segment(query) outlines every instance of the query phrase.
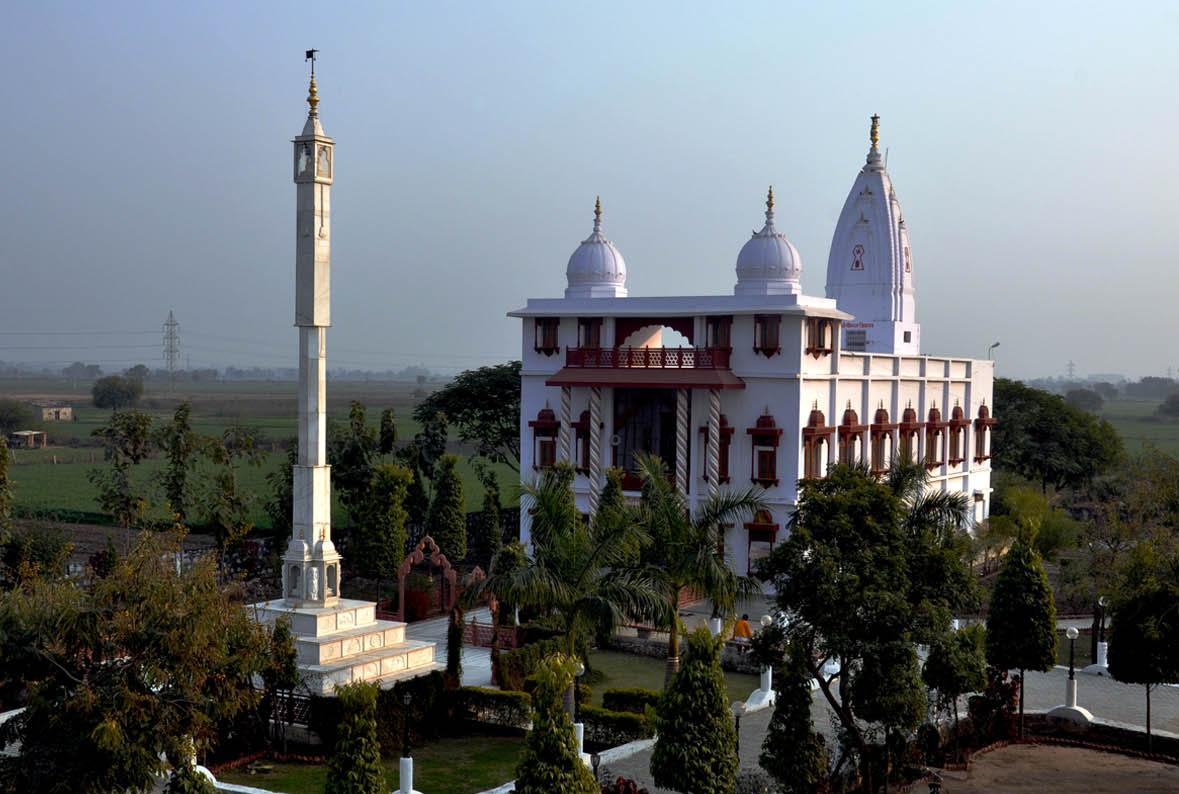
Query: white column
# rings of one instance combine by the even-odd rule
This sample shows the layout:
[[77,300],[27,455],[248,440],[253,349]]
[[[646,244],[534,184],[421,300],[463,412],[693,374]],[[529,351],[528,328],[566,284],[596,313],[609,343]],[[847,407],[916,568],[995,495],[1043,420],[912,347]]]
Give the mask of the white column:
[[561,388],[561,416],[558,434],[558,459],[567,463],[573,463],[571,448],[571,416],[572,412],[571,401],[571,387],[565,386]]
[[602,396],[600,387],[592,387],[590,393],[589,412],[590,416],[589,441],[589,504],[591,516],[596,514],[600,496],[602,472],[601,465],[601,408]]
[[688,492],[688,473],[689,389],[677,389],[676,427],[676,462],[675,466],[676,488],[686,499]]
[[718,389],[710,389],[709,395],[708,435],[707,446],[707,466],[706,470],[709,496],[713,499],[719,495],[719,465],[720,443],[720,393]]

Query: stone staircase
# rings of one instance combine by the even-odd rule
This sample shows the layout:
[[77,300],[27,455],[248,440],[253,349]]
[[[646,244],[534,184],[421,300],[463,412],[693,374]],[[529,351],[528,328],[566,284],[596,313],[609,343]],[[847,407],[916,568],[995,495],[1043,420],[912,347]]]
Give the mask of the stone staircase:
[[405,623],[375,619],[375,603],[342,599],[336,605],[328,607],[292,606],[281,600],[251,605],[257,620],[269,626],[282,617],[287,619],[295,639],[298,666],[305,685],[313,694],[332,695],[335,685],[361,681],[372,681],[384,686],[427,673],[439,667],[434,658],[435,643],[405,639]]

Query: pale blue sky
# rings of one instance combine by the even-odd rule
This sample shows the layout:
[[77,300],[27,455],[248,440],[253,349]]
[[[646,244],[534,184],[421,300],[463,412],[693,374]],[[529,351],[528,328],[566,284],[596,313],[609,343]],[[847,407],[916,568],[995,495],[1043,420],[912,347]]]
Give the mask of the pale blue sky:
[[1179,4],[1169,3],[832,3],[26,3],[7,7],[0,98],[7,113],[5,187],[0,202],[0,332],[112,329],[143,334],[97,337],[0,334],[0,360],[105,361],[108,371],[140,360],[159,367],[158,329],[174,308],[191,363],[294,364],[293,297],[294,199],[289,149],[305,118],[306,48],[319,48],[320,118],[337,143],[333,212],[333,328],[329,335],[329,364],[384,369],[422,363],[444,373],[519,355],[520,323],[503,315],[529,298],[562,295],[566,258],[591,229],[594,196],[602,195],[605,231],[627,258],[631,295],[731,293],[737,251],[760,221],[766,185],[775,185],[778,225],[801,251],[805,291],[822,295],[828,249],[837,214],[867,151],[868,116],[880,113],[882,142],[911,233],[924,352],[979,355],[997,338],[1001,375],[1059,374],[1071,358],[1080,373],[1160,374],[1179,362],[1174,239],[1177,176]]

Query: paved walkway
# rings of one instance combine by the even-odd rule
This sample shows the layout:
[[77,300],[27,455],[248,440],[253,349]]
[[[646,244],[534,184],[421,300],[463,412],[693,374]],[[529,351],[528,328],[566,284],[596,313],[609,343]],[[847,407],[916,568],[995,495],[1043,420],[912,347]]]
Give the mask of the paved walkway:
[[[435,643],[435,660],[444,667],[447,661],[447,630],[448,618],[444,616],[407,624],[405,639]],[[491,670],[490,649],[464,645],[462,653],[462,685],[491,687]],[[465,619],[468,623],[473,619],[485,625],[489,624],[491,620],[490,612],[486,607],[473,610],[465,614]]]
[[[1142,686],[1123,684],[1106,677],[1078,673],[1078,703],[1093,713],[1095,718],[1139,726],[1145,726],[1145,692]],[[1029,673],[1025,683],[1026,711],[1044,711],[1063,703],[1067,678],[1067,668],[1059,667],[1047,673]],[[742,769],[755,769],[772,713],[772,708],[742,716],[739,739],[740,765]],[[647,750],[604,766],[602,780],[611,780],[619,775],[633,779],[642,787],[646,787],[654,794],[673,794],[654,786],[649,770],[651,751]],[[1152,693],[1152,729],[1179,733],[1179,687],[1156,687]],[[812,717],[818,731],[832,740],[831,714],[822,694],[816,691],[812,709]]]

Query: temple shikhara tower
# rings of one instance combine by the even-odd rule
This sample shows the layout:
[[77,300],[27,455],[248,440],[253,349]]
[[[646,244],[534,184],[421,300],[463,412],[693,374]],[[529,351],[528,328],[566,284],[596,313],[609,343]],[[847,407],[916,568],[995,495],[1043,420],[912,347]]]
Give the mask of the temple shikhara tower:
[[390,682],[434,670],[434,644],[405,641],[405,623],[375,620],[375,603],[340,598],[340,557],[331,540],[331,479],[326,453],[326,336],[330,321],[330,247],[334,141],[324,133],[317,110],[319,100],[313,70],[307,100],[310,109],[301,134],[294,139],[293,170],[297,193],[296,217],[295,320],[299,341],[298,421],[298,459],[293,471],[293,524],[291,538],[282,559],[282,600],[253,605],[260,620],[269,623],[285,616],[296,639],[300,671],[308,689],[317,694],[331,694],[334,686],[364,679]]
[[[826,295],[806,296],[801,289],[802,258],[775,217],[772,187],[766,199],[763,226],[743,242],[735,261],[736,285],[729,295],[636,297],[627,293],[627,266],[618,248],[604,235],[601,202],[595,208],[593,231],[568,258],[564,297],[532,299],[508,315],[522,319],[521,470],[524,479],[561,461],[577,468],[574,486],[578,509],[591,515],[596,509],[608,466],[622,468],[624,491],[637,499],[636,452],[649,452],[662,457],[690,506],[728,489],[764,488],[768,508],[726,532],[725,547],[734,568],[743,575],[783,537],[797,501],[799,479],[824,477],[831,463],[861,461],[882,477],[897,456],[921,463],[929,471],[931,489],[967,494],[977,521],[987,517],[991,497],[990,438],[994,363],[962,356],[924,353],[916,311],[913,259],[907,223],[879,150],[879,117],[872,116],[867,159],[858,172],[837,221],[827,261]],[[521,535],[529,538],[528,514],[523,510]]]

